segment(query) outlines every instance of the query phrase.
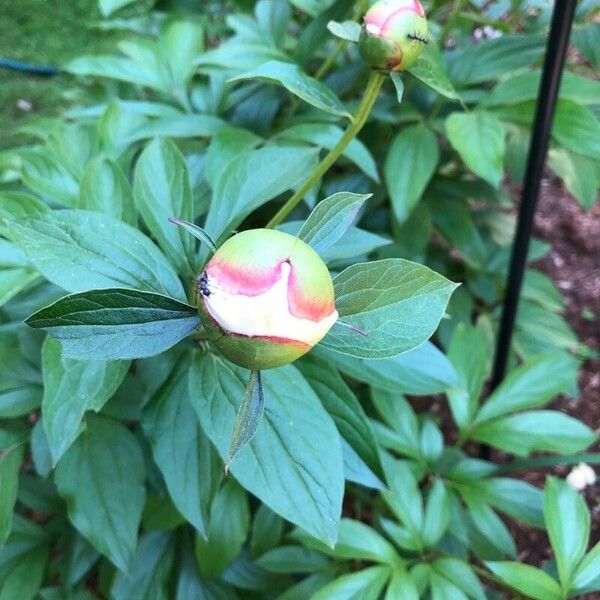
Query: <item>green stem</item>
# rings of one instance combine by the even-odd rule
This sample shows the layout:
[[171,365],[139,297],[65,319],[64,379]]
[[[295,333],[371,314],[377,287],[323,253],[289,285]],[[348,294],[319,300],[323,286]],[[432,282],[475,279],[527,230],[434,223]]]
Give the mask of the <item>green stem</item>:
[[338,40],[334,49],[328,56],[326,60],[324,61],[316,72],[314,76],[315,79],[320,80],[324,78],[325,76],[335,64],[339,56],[344,50],[347,44],[346,40]]
[[575,465],[582,462],[596,465],[600,464],[600,453],[579,453],[581,454],[556,456],[541,456],[525,459],[519,459],[498,466],[495,474],[498,475],[532,470],[561,465]]
[[283,221],[337,160],[349,144],[358,134],[367,120],[377,97],[384,79],[384,75],[372,70],[364,95],[352,121],[338,142],[322,160],[304,183],[286,202],[267,224],[265,228],[274,228]]

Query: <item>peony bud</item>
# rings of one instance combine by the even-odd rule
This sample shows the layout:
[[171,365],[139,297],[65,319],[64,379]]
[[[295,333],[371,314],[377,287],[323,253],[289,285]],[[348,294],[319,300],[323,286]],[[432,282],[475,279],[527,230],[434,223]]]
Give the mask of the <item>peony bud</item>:
[[333,284],[328,269],[316,252],[300,239],[282,232],[265,229],[256,229],[237,234],[224,243],[213,256],[198,279],[199,311],[211,343],[227,358],[238,365],[254,370],[268,369],[292,362],[307,352],[322,339],[337,320],[338,314],[335,308]]
[[401,71],[408,69],[413,65],[427,43],[428,28],[424,10],[417,0],[379,0],[365,14],[359,42],[359,51],[364,61],[373,68],[382,70]]

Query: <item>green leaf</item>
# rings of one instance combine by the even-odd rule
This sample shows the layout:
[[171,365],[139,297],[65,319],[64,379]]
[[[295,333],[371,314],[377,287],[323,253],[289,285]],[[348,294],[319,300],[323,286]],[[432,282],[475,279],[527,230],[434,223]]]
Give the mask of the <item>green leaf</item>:
[[384,358],[394,356],[419,346],[433,334],[444,312],[450,296],[456,285],[440,275],[421,265],[400,259],[386,259],[367,263],[356,264],[346,269],[334,278],[336,304],[340,318],[367,335],[362,335],[350,329],[335,325],[321,344],[326,347],[342,353],[365,358]]
[[537,600],[559,600],[563,598],[559,584],[549,575],[541,570],[526,564],[506,561],[499,562],[485,562],[486,566],[496,575],[501,578],[504,582],[517,591]]
[[300,532],[295,532],[294,537],[298,539],[304,544],[321,552],[338,559],[362,560],[372,562],[385,563],[396,567],[401,565],[402,561],[394,547],[376,530],[362,522],[345,518],[340,521],[338,540],[334,547],[330,547]]
[[446,391],[453,387],[460,387],[456,373],[445,355],[428,341],[416,348],[396,357],[379,360],[362,359],[342,354],[324,348],[320,345],[313,349],[312,355],[335,366],[354,379],[368,384],[376,388],[382,388],[395,393],[404,393],[418,395],[428,395]]
[[420,440],[419,444],[420,448],[420,456],[430,465],[435,465],[439,460],[444,449],[444,440],[440,429],[432,419],[428,417],[425,417],[421,430]]
[[391,244],[391,240],[388,238],[357,227],[350,227],[336,243],[323,252],[321,257],[327,264],[339,261],[343,261],[360,256],[365,256],[382,247]]
[[542,500],[542,494],[539,489],[523,481],[509,478],[492,478],[490,479],[482,479],[471,484],[481,496],[482,500],[488,502],[497,509],[514,518],[536,527],[543,527]]
[[439,159],[439,153],[436,135],[424,123],[404,128],[394,139],[387,154],[384,170],[386,184],[396,219],[401,223],[407,219],[413,209],[419,201],[428,183],[435,172]]
[[250,521],[250,515],[247,496],[244,490],[233,480],[228,480],[223,486],[216,497],[212,507],[207,540],[196,537],[195,550],[200,572],[207,579],[219,577],[223,571],[239,553],[247,537]]
[[126,141],[130,144],[146,139],[163,137],[164,138],[201,138],[212,137],[221,129],[225,126],[225,122],[213,115],[201,114],[176,114],[163,116],[139,124],[126,133]]
[[204,165],[204,176],[212,189],[216,188],[223,170],[228,164],[240,154],[252,150],[261,143],[262,139],[255,134],[245,129],[227,126],[216,133],[207,150]]
[[209,71],[209,67],[216,67],[237,73],[241,73],[256,68],[269,61],[273,61],[286,60],[288,57],[282,52],[276,48],[270,47],[263,43],[242,43],[230,41],[229,43],[224,43],[214,49],[207,51],[198,58],[194,63],[202,70]]
[[118,572],[114,578],[110,593],[111,600],[147,600],[152,599],[161,600],[168,597],[168,584],[175,551],[173,540],[169,534],[160,532],[147,533],[141,538],[135,552],[132,565],[129,573]]
[[435,572],[432,572],[429,577],[431,590],[431,600],[467,600],[468,598],[466,594],[456,585],[444,577],[441,576]]
[[60,344],[48,336],[44,342],[42,350],[42,369],[44,377],[44,394],[42,402],[42,419],[52,458],[55,465],[73,443],[82,430],[82,421],[86,411],[92,410],[98,413],[112,396],[123,380],[129,368],[129,361],[81,361],[63,357]]
[[553,477],[547,479],[544,491],[544,519],[550,541],[556,560],[559,577],[562,588],[566,593],[571,587],[574,574],[586,551],[590,534],[590,513],[584,499],[568,484]]
[[170,78],[174,87],[181,88],[181,92],[175,93],[186,93],[185,86],[189,81],[195,71],[194,60],[204,52],[204,29],[201,18],[190,15],[184,17],[175,17],[166,20],[161,29],[159,42],[161,53],[168,62]]
[[1,191],[0,194],[0,232],[4,237],[9,237],[10,228],[6,221],[34,216],[50,211],[50,207],[34,196],[20,192]]
[[488,373],[490,360],[487,340],[481,329],[460,322],[454,329],[448,349],[448,357],[454,366],[464,389],[455,388],[448,391],[448,399],[454,420],[461,430],[470,424],[475,414],[485,379]]
[[64,355],[85,359],[106,360],[141,358],[155,355],[167,350],[196,329],[201,324],[195,308],[160,295],[125,289],[107,289],[90,291],[64,297],[30,316],[25,322],[31,327],[43,329],[61,342]]
[[433,220],[436,228],[439,232],[460,254],[465,263],[478,271],[483,270],[487,262],[489,250],[484,241],[480,230],[473,220],[474,212],[463,199],[457,200],[443,197],[442,201],[435,203],[433,211]]
[[366,194],[356,194],[348,192],[339,192],[321,201],[311,213],[300,229],[298,237],[313,248],[319,254],[340,239],[356,219],[358,213],[370,195]]
[[[240,484],[283,517],[301,526],[313,535],[329,544],[335,543],[343,493],[343,466],[339,437],[331,417],[323,410],[316,395],[292,365],[278,369],[264,372],[262,380],[266,399],[265,415],[252,441],[240,453],[231,467],[231,471]],[[192,400],[203,428],[224,459],[227,455],[229,434],[233,429],[236,413],[243,396],[248,372],[210,354],[197,357],[191,373]]]
[[257,557],[272,549],[277,547],[281,541],[284,523],[282,519],[262,503],[253,516],[252,529],[252,534],[250,542],[250,549],[253,557]]
[[60,124],[49,133],[46,147],[52,154],[69,172],[78,182],[81,178],[85,166],[98,152],[99,141],[96,128],[90,125],[74,124]]
[[126,6],[136,1],[137,0],[98,0],[98,3],[103,16],[108,17],[113,13]]
[[447,492],[445,485],[442,480],[436,479],[430,489],[426,502],[422,533],[424,543],[429,547],[434,547],[442,537],[448,526],[450,510]]
[[214,192],[214,198],[209,210],[204,228],[217,241],[237,227],[247,215],[263,204],[303,181],[306,173],[314,163],[317,151],[313,149],[301,148],[267,147],[240,153],[221,171]]
[[327,28],[331,34],[340,39],[358,44],[361,29],[360,25],[355,21],[349,20],[341,22],[331,20],[327,25]]
[[[344,133],[343,129],[331,123],[299,123],[288,128],[281,132],[278,137],[293,140],[298,140],[317,145],[330,150],[337,144],[342,137]],[[376,163],[368,149],[358,138],[354,138],[347,146],[342,155],[346,158],[351,161],[362,171],[375,182],[379,183],[379,177]]]
[[241,81],[253,79],[257,79],[280,85],[309,104],[321,110],[337,116],[352,118],[334,92],[324,84],[303,72],[299,66],[290,63],[273,60],[265,63],[248,72],[233,78],[231,81]]
[[434,572],[442,576],[457,587],[469,597],[475,600],[486,600],[486,595],[480,582],[470,566],[467,562],[450,557],[439,558],[430,564]]
[[598,588],[598,580],[600,577],[600,541],[593,548],[583,559],[577,568],[572,579],[572,588],[581,593],[588,590],[593,586],[597,592]]
[[19,267],[20,268],[0,269],[0,307],[1,307],[24,290],[40,279],[40,274],[32,269]]
[[73,586],[83,579],[83,578],[90,570],[94,564],[99,558],[97,551],[81,536],[74,534],[72,541],[69,545],[67,561],[67,565],[65,571],[65,579],[68,585]]
[[42,196],[54,200],[63,205],[70,207],[76,206],[79,189],[79,184],[68,171],[54,156],[48,149],[29,149],[20,153],[23,162],[22,177],[25,185]]
[[469,515],[477,529],[491,545],[504,555],[507,555],[513,558],[517,558],[517,549],[510,533],[506,526],[493,510],[475,494],[471,496],[467,494],[462,494],[469,510]]
[[78,202],[78,207],[88,210],[100,212],[116,219],[122,220],[130,224],[135,225],[137,218],[133,201],[131,187],[123,170],[117,163],[105,157],[97,157],[88,163],[82,176]]
[[122,425],[108,418],[99,416],[88,416],[86,428],[60,461],[56,470],[55,479],[58,490],[67,503],[69,518],[78,531],[100,552],[105,555],[122,571],[128,571],[132,561],[145,497],[144,483],[145,473],[143,456],[135,436]]
[[[541,75],[541,69],[516,74],[500,81],[484,99],[480,105],[488,107],[515,104],[522,102],[536,100],[538,95]],[[587,105],[594,105],[599,103],[600,93],[600,82],[595,80],[584,77],[565,70],[562,74],[559,98]]]
[[[558,100],[553,122],[552,137],[565,148],[573,152],[596,160],[600,159],[600,121],[590,109],[578,103],[567,100]],[[521,125],[530,126],[533,119],[535,108],[535,102],[528,102],[496,110],[495,113],[504,119]]]
[[42,396],[42,383],[39,370],[22,352],[16,339],[4,338],[0,347],[0,418],[10,418],[23,416],[40,406]]
[[423,502],[416,478],[409,466],[407,461],[395,461],[388,471],[388,480],[390,491],[383,491],[382,496],[396,517],[406,526],[410,533],[419,539],[423,529],[424,519]]
[[404,82],[401,74],[396,72],[390,72],[390,78],[394,86],[396,93],[398,103],[401,103],[404,95]]
[[480,111],[465,113],[453,112],[446,120],[446,133],[451,144],[471,170],[495,187],[499,186],[503,173],[503,163],[505,151],[505,131],[501,122],[494,114]]
[[584,209],[590,210],[597,200],[598,187],[600,187],[600,161],[563,149],[552,149],[549,151],[548,162],[549,166],[558,176],[562,178],[568,190],[580,203]]
[[177,267],[179,273],[188,277],[194,274],[194,257],[195,245],[192,239],[178,228],[172,226],[168,219],[173,216],[186,220],[194,221],[194,209],[189,175],[185,158],[173,142],[159,138],[150,143],[139,158],[135,171],[134,184],[134,197],[136,206],[148,228],[158,242],[161,248]]
[[576,47],[597,69],[600,68],[600,52],[599,48],[600,36],[600,25],[596,22],[592,21],[580,27],[574,27],[572,35],[573,42]]
[[63,67],[66,71],[75,75],[107,78],[157,90],[167,94],[171,92],[170,83],[166,75],[164,66],[159,63],[161,62],[154,40],[139,40],[134,41],[122,42],[119,49],[130,57],[120,57],[107,55],[83,56],[78,57],[68,63]]
[[212,253],[216,252],[217,248],[215,243],[209,235],[201,228],[193,223],[182,221],[171,216],[168,220],[172,223],[181,227],[188,233],[208,246],[208,247]]
[[415,412],[405,398],[392,391],[372,388],[371,393],[373,404],[377,411],[391,430],[384,429],[384,426],[375,421],[376,431],[380,438],[385,435],[384,444],[393,449],[416,460],[421,460],[420,433],[420,426]]
[[578,103],[567,100],[559,100],[553,124],[552,135],[559,143],[576,153],[600,160],[600,121],[592,111]]
[[400,599],[405,600],[419,600],[420,596],[414,581],[406,571],[400,571],[396,570],[393,574],[387,589],[384,600],[396,600]]
[[48,548],[43,546],[39,546],[22,553],[19,555],[12,568],[3,582],[0,594],[0,600],[32,600],[37,597],[38,592],[44,578],[44,574],[49,553]]
[[333,557],[357,560],[363,560],[394,565],[400,564],[401,560],[393,546],[375,530],[362,522],[344,518],[340,523],[337,545],[329,552]]
[[328,566],[329,562],[327,558],[320,553],[313,550],[297,546],[280,546],[264,554],[254,562],[259,566],[270,572],[287,574],[294,573],[310,573],[323,570]]
[[70,292],[78,292],[93,289],[115,287],[126,287],[163,294],[185,301],[185,294],[180,281],[166,258],[144,234],[119,220],[95,212],[79,210],[60,210],[21,220],[10,222],[11,238],[25,253],[33,265],[50,281]]
[[11,531],[12,525],[14,507],[17,497],[17,493],[19,485],[19,474],[24,455],[23,436],[17,432],[0,430],[0,548],[3,547]]
[[200,427],[191,403],[188,372],[192,363],[188,357],[180,358],[169,378],[144,409],[142,421],[144,430],[151,443],[154,459],[162,473],[170,495],[176,507],[181,513],[197,530],[205,538],[208,534],[208,520],[211,501],[216,493],[221,477],[221,464],[209,441]]
[[514,34],[516,35],[504,35],[496,39],[492,39],[469,44],[465,47],[446,52],[444,56],[449,75],[454,84],[460,87],[493,80],[538,61],[544,54],[546,43],[546,36],[542,34],[534,35]]
[[449,79],[444,66],[442,62],[438,51],[432,47],[427,47],[420,55],[414,65],[408,70],[412,75],[436,91],[443,96],[452,100],[458,100],[459,96]]
[[315,16],[315,17],[304,29],[299,37],[293,57],[295,61],[304,64],[316,55],[329,38],[329,32],[328,25],[332,19],[338,21],[350,15],[352,5],[345,0],[291,0],[293,4]]
[[568,454],[577,452],[586,448],[596,440],[596,436],[592,430],[581,422],[560,412],[554,411],[527,411],[483,422],[472,432],[469,438],[486,443],[519,456],[526,456],[534,451],[544,451]]
[[381,479],[385,479],[380,457],[378,444],[369,421],[361,405],[351,390],[340,375],[331,369],[324,361],[315,360],[311,355],[300,360],[296,365],[318,396],[327,412],[331,415],[341,435],[371,470]]
[[244,395],[242,402],[238,410],[225,466],[225,474],[227,474],[231,463],[239,452],[249,443],[256,433],[256,431],[263,417],[265,401],[260,371],[251,371],[249,380]]
[[565,352],[554,352],[536,356],[526,361],[508,374],[499,387],[494,390],[477,414],[475,421],[478,424],[503,415],[527,409],[535,408],[546,404],[560,393],[569,393],[576,384],[577,377],[580,361]]
[[312,600],[377,600],[383,588],[391,575],[391,571],[389,567],[381,566],[375,566],[342,576],[320,589],[317,593],[312,596]]

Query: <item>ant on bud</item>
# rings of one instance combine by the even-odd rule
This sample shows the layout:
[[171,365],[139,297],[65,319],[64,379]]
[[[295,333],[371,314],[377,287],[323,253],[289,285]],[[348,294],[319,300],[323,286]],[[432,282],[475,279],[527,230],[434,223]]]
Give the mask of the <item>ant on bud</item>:
[[204,271],[197,280],[197,290],[202,293],[205,297],[209,297],[211,294],[208,284],[207,275]]
[[428,44],[429,43],[428,39],[421,36],[417,33],[412,33],[407,35],[407,38],[413,41],[417,41],[424,44]]

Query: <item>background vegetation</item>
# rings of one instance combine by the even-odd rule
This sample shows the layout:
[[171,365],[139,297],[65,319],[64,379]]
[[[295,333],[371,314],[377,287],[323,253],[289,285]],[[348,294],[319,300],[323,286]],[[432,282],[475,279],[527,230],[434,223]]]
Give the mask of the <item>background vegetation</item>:
[[[4,118],[0,157],[0,569],[0,599],[166,598],[441,599],[528,597],[544,600],[574,597],[600,589],[600,554],[586,500],[561,479],[535,480],[516,475],[540,465],[572,464],[598,456],[579,454],[598,442],[593,422],[583,423],[550,402],[559,395],[577,398],[580,365],[596,355],[565,320],[563,297],[552,279],[535,267],[528,269],[507,379],[491,394],[487,387],[514,224],[514,196],[522,177],[550,13],[546,2],[429,2],[431,43],[419,62],[402,79],[386,80],[365,128],[281,227],[296,234],[315,206],[332,206],[341,224],[321,254],[333,274],[342,318],[370,334],[365,339],[340,325],[306,357],[291,366],[264,372],[266,417],[225,478],[222,467],[249,372],[230,364],[207,345],[194,307],[193,278],[205,262],[208,250],[167,221],[171,215],[195,222],[220,242],[235,230],[264,226],[341,137],[370,77],[352,42],[365,3],[272,0],[194,3],[101,2],[41,3],[31,0],[2,11],[0,55],[61,66],[61,76],[44,81],[2,71]],[[552,137],[548,170],[585,210],[594,210],[600,176],[600,28],[597,1],[580,2]],[[520,562],[528,537],[551,544],[552,555]],[[150,304],[154,336],[136,335],[135,320]],[[549,244],[537,238],[530,249],[532,262],[549,255]],[[15,107],[21,98],[33,103],[32,116]],[[74,318],[74,336],[61,330],[65,317]],[[343,218],[349,206],[359,211],[354,221]]]

